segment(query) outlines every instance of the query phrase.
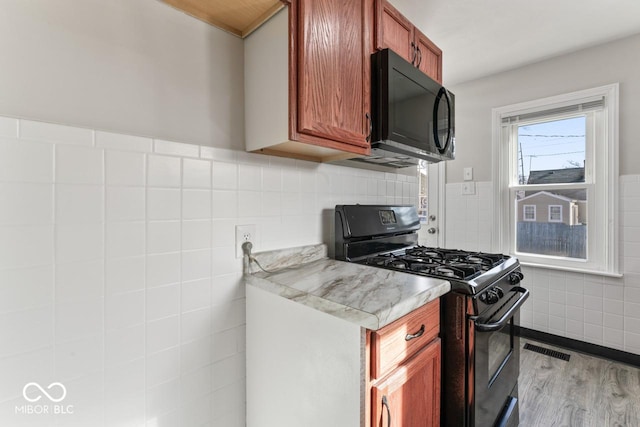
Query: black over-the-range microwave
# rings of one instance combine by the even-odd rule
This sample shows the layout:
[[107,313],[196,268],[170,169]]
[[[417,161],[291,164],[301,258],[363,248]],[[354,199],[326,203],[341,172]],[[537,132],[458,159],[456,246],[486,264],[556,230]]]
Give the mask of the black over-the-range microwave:
[[437,82],[425,74],[390,49],[385,49],[372,54],[372,156],[387,157],[404,157],[414,159],[416,164],[419,158],[432,162],[455,159],[455,100],[454,95]]

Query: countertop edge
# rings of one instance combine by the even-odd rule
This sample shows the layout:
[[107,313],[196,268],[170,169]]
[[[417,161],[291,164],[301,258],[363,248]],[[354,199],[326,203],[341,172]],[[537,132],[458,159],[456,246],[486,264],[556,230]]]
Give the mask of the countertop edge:
[[438,284],[414,296],[382,310],[379,314],[370,313],[325,299],[301,290],[293,288],[250,274],[244,274],[245,285],[253,286],[267,291],[293,301],[371,330],[378,330],[420,307],[449,292],[451,288],[449,281],[443,280]]
[[251,275],[244,275],[245,284],[259,288],[306,306],[358,325],[367,329],[376,330],[380,328],[378,317],[373,314],[364,312],[360,310],[330,301],[306,292],[272,282],[267,279],[258,277]]

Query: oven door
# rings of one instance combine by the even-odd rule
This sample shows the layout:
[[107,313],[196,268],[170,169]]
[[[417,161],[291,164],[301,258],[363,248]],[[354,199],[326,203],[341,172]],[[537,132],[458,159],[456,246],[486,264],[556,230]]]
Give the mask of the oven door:
[[511,289],[512,295],[512,303],[502,309],[497,314],[498,320],[485,323],[480,319],[470,317],[470,331],[474,331],[474,346],[475,376],[472,381],[474,389],[473,418],[471,425],[478,426],[518,426],[517,386],[520,354],[519,337],[515,334],[519,323],[519,308],[529,296],[529,292],[521,287],[515,287]]

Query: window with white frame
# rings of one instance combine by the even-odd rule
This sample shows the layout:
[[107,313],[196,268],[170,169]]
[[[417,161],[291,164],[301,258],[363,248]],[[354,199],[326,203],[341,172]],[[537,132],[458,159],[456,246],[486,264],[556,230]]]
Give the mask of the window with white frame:
[[[494,167],[495,222],[494,231],[497,236],[495,250],[516,255],[522,263],[574,270],[618,274],[617,213],[618,147],[618,84],[605,86],[499,108],[493,109],[493,148],[498,167]],[[536,208],[548,213],[547,217],[535,218]],[[562,216],[566,207],[567,217]]]
[[563,221],[562,214],[562,205],[549,205],[548,208],[548,222],[561,222]]
[[536,221],[536,206],[534,205],[523,205],[523,220],[526,221]]

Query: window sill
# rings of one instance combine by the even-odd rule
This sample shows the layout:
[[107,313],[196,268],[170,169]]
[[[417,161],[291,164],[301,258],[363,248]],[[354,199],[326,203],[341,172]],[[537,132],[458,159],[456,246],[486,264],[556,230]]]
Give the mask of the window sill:
[[519,263],[523,266],[553,270],[565,271],[579,273],[595,275],[616,278],[623,278],[623,273],[610,272],[606,271],[592,270],[579,268],[575,268],[563,266],[559,266],[544,264],[522,261]]

